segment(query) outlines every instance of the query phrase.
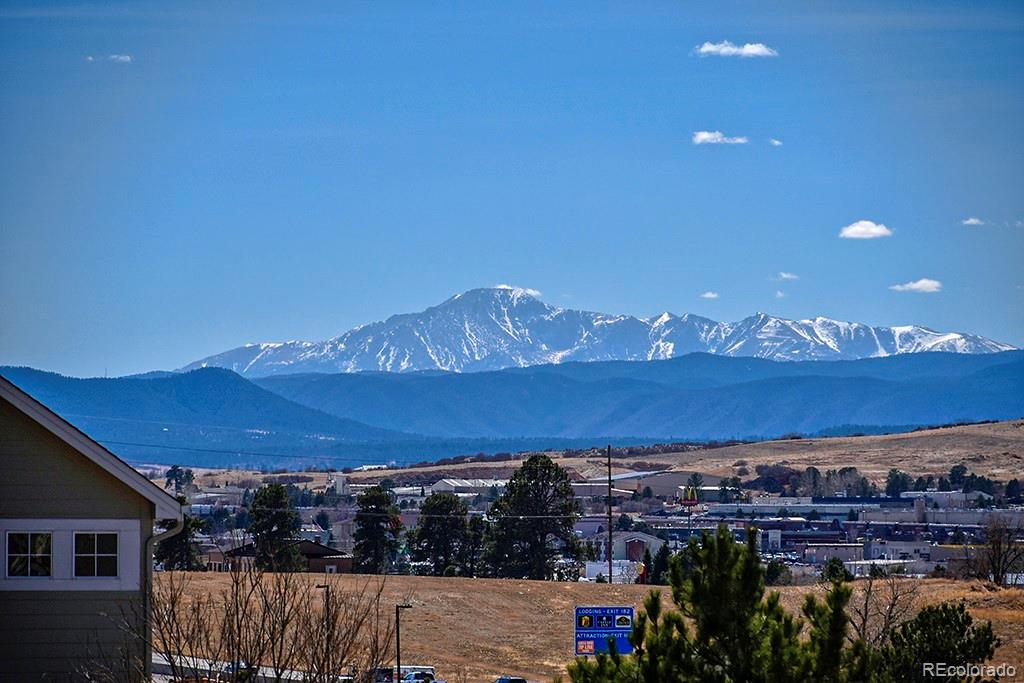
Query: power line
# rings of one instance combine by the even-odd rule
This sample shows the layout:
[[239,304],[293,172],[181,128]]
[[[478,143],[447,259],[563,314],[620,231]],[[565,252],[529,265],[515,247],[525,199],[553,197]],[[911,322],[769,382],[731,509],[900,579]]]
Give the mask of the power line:
[[265,458],[275,458],[298,459],[309,461],[334,461],[354,463],[365,463],[366,459],[349,456],[284,454],[278,453],[250,451],[234,449],[217,449],[180,446],[100,439],[93,439],[102,444],[148,448],[216,454],[243,455]]
[[[368,445],[389,443],[371,438],[364,439],[340,436],[329,432],[320,435],[311,433],[307,430],[265,429],[254,427],[244,427],[181,422],[174,422],[136,418],[120,417],[70,413],[61,413],[61,417],[68,418],[90,419],[153,425],[160,427],[168,426],[197,429],[215,430],[231,432],[239,432],[247,435],[260,434],[287,436],[301,436],[307,438],[315,438],[319,436],[329,437],[330,442],[340,445],[345,445],[352,442]],[[405,440],[397,442],[405,444],[415,443],[428,437],[375,427],[367,425],[371,429],[387,432],[391,431],[395,434],[406,436]],[[155,447],[162,447],[155,444],[132,444]],[[472,440],[476,437],[461,437]],[[182,450],[197,450],[183,447]],[[103,439],[94,438],[102,443]],[[337,418],[343,420],[349,418]]]
[[[418,514],[417,519],[464,519],[474,516],[490,517],[484,521],[497,522],[508,520],[558,519],[576,519],[584,515],[507,515],[491,517],[489,513],[484,513],[477,515],[467,513],[466,515],[448,514]],[[415,510],[404,510],[397,513],[358,512],[352,518],[341,521],[354,521],[355,516],[370,517],[385,517],[389,518],[400,517],[401,512],[415,512]],[[284,508],[273,508],[261,506],[247,507],[238,505],[250,512],[256,510],[281,512]]]

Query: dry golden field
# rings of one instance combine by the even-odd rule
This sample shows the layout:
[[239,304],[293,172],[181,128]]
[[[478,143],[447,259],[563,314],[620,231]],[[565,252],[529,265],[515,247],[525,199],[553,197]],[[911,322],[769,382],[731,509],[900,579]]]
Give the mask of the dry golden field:
[[[785,462],[796,468],[815,466],[822,470],[853,466],[877,483],[883,483],[890,468],[895,467],[916,475],[944,475],[953,464],[963,463],[974,473],[999,479],[1024,478],[1024,420],[934,429],[889,435],[767,441],[726,447],[638,457],[645,464],[658,464],[666,468],[720,476],[730,476],[735,473],[735,463],[745,460],[751,473],[757,464],[776,464]],[[498,463],[472,463],[450,466],[434,466],[403,470],[402,473],[429,472],[438,476],[491,476],[506,476],[517,466],[515,462]],[[556,456],[561,465],[586,477],[602,476],[606,462],[600,458],[564,458]],[[396,474],[377,471],[351,474],[352,481],[373,481]],[[615,460],[619,472],[628,460]]]
[[[467,681],[491,681],[500,673],[523,675],[532,680],[548,681],[563,672],[572,659],[573,608],[577,605],[609,604],[613,605],[632,604],[639,608],[650,589],[644,586],[502,580],[395,576],[385,578],[384,601],[388,606],[409,600],[414,608],[404,613],[402,620],[403,663],[435,665],[439,675],[453,681],[465,674]],[[963,599],[975,619],[991,620],[1002,643],[994,661],[1013,663],[1020,671],[1024,666],[1024,590],[994,588],[980,583],[943,580],[925,580],[917,594],[922,603]],[[229,582],[226,574],[193,574],[189,592],[223,591]],[[794,612],[798,611],[805,594],[822,588],[793,586],[780,588],[784,606]],[[356,590],[368,577],[347,575],[334,578],[338,590]],[[309,575],[306,580],[322,582],[325,576]],[[669,603],[667,591],[662,598]]]
[[971,472],[1001,480],[1024,477],[1024,420],[934,429],[892,435],[768,441],[751,444],[646,458],[679,469],[691,469],[705,473],[725,476],[733,473],[732,464],[745,459],[751,472],[756,464],[773,464],[785,461],[797,468],[815,466],[822,470],[853,466],[877,483],[883,483],[888,470],[894,467],[916,475],[945,475],[953,464],[963,463]]

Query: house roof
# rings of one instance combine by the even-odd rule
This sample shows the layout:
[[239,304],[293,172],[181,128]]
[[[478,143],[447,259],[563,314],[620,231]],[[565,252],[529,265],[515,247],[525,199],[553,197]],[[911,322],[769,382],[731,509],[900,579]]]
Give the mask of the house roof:
[[442,484],[455,487],[472,488],[482,488],[495,486],[500,487],[508,485],[508,480],[500,479],[479,479],[481,478],[471,479],[453,478],[447,477],[436,482],[431,486],[436,486]]
[[[647,533],[638,531],[613,531],[613,540],[625,539],[626,541],[639,539],[648,543],[657,542],[663,542],[662,539]],[[607,531],[591,535],[587,540],[591,539],[607,541]]]
[[[611,477],[612,481],[620,481],[634,479],[643,479],[670,472],[672,470],[658,470],[654,471],[633,471],[616,474]],[[589,482],[607,482],[608,477],[594,477],[587,480]]]
[[182,519],[182,507],[176,499],[115,455],[5,378],[0,375],[0,397],[61,440],[154,505],[156,520]]

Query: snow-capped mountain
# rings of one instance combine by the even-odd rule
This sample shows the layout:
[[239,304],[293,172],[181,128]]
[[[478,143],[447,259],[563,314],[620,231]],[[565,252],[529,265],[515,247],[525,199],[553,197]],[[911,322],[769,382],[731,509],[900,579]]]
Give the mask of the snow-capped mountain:
[[667,312],[650,319],[558,308],[542,302],[529,290],[503,286],[470,290],[420,313],[395,315],[386,320],[365,325],[323,342],[297,341],[249,344],[194,362],[181,370],[210,366],[224,367],[251,377],[304,372],[330,372],[443,370],[465,372],[571,361],[631,360],[665,359],[693,352],[783,360],[843,360],[932,351],[987,353],[1011,350],[1015,347],[975,335],[953,332],[945,333],[918,326],[876,327],[819,317],[811,320],[788,320],[759,313],[734,323],[718,322],[692,314],[676,315]]

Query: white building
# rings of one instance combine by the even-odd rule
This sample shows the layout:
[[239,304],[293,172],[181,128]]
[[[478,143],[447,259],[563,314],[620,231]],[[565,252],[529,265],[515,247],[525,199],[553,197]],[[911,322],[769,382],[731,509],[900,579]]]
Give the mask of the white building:
[[496,496],[503,494],[509,480],[491,479],[474,479],[444,478],[430,486],[430,493],[446,493],[480,495],[486,496],[492,494]]

